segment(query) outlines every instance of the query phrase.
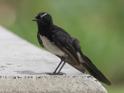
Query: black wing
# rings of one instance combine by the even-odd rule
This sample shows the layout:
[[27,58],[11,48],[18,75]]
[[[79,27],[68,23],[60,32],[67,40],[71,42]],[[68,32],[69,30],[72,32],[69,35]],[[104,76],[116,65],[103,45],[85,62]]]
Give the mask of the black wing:
[[76,63],[77,62],[80,63],[76,60],[78,60],[78,56],[77,55],[74,47],[73,46],[72,41],[73,43],[73,38],[71,38],[71,37],[68,33],[61,31],[57,31],[53,34],[52,39],[53,43],[54,42],[57,47],[58,45],[58,49],[59,48],[70,56],[71,57],[76,59],[74,59]]
[[40,33],[38,31],[37,36],[37,37],[39,44],[43,47],[44,47],[43,44],[43,43],[40,37]]
[[82,58],[83,62],[81,62],[83,65],[88,71],[88,72],[100,81],[101,81],[109,85],[112,83],[103,75],[101,71],[97,69],[97,68],[88,57],[83,54],[80,48],[80,46],[78,40],[75,39],[73,42],[73,44],[76,50],[79,51],[80,54]]

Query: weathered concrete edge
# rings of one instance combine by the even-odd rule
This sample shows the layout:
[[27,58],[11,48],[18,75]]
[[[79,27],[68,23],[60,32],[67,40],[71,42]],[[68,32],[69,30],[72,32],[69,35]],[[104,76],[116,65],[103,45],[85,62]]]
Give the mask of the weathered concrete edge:
[[92,76],[86,75],[71,76],[65,75],[28,75],[24,76],[20,75],[22,76],[0,76],[0,93],[107,93],[107,90],[102,86],[100,82],[99,82],[94,78]]

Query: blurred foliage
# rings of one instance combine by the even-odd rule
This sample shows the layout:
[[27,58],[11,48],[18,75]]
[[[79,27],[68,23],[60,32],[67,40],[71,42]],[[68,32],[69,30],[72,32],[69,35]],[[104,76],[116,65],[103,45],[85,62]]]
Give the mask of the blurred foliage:
[[32,20],[37,14],[37,13],[45,11],[50,13],[54,19],[54,23],[62,27],[69,33],[73,36],[78,38],[80,41],[82,49],[87,56],[91,58],[96,65],[108,76],[115,85],[119,85],[124,83],[124,41],[124,0],[60,0],[17,0],[1,0],[0,3],[0,24],[6,27],[21,37],[36,45],[38,45],[37,38],[36,39],[37,28],[36,24]]
[[117,86],[115,87],[116,86],[108,88],[108,93],[124,93],[124,87],[122,86]]

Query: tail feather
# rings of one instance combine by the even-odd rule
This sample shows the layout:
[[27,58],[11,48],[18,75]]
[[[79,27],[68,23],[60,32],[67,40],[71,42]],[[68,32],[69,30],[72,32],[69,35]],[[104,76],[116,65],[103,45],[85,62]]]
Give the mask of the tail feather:
[[88,71],[91,75],[92,75],[97,79],[102,82],[108,85],[111,85],[111,82],[103,75],[101,71],[97,69],[97,67],[93,64],[89,58],[84,55],[82,55],[83,59],[84,60],[83,65]]
[[[73,43],[72,41],[74,49],[77,51],[78,51],[77,54],[79,60],[84,67],[88,70],[90,74],[100,81],[109,85],[112,83],[102,74],[103,73],[99,71],[96,66],[92,63],[90,59],[84,55],[83,54],[80,47],[79,42],[77,39],[73,39]],[[79,68],[83,68],[82,67],[78,67],[77,69],[82,72],[83,72],[83,70]],[[83,59],[83,63],[82,61]]]

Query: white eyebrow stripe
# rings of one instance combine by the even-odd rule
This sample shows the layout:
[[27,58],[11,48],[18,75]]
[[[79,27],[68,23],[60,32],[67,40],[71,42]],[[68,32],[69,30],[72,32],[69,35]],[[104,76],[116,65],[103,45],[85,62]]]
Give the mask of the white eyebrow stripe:
[[47,15],[47,13],[43,13],[45,14],[41,15],[41,18]]

